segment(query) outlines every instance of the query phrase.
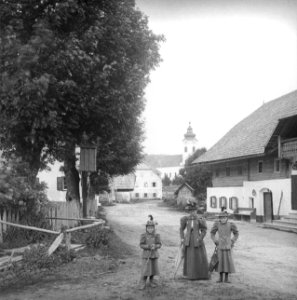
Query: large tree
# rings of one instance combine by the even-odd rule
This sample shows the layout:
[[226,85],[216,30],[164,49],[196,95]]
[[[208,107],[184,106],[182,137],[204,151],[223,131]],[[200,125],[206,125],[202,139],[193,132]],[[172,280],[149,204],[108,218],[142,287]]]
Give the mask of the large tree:
[[47,163],[56,159],[64,162],[68,189],[67,198],[79,201],[78,184],[79,177],[75,165],[75,146],[80,144],[85,133],[88,137],[88,142],[97,144],[97,164],[101,174],[111,175],[129,173],[141,159],[142,123],[140,117],[145,105],[143,95],[145,87],[149,80],[149,72],[159,63],[158,42],[163,39],[149,31],[147,18],[135,7],[135,0],[0,0],[1,85],[0,90],[0,124],[1,148],[8,157],[12,153],[29,163],[33,180],[40,169],[46,167]]

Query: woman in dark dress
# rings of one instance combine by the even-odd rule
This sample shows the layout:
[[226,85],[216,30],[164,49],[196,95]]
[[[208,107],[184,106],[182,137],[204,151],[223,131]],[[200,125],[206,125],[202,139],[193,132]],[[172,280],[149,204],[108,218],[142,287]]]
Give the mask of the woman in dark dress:
[[201,215],[202,211],[198,211],[201,214],[197,214],[197,205],[195,202],[188,202],[186,208],[189,212],[189,216],[184,216],[180,221],[180,232],[181,242],[184,247],[184,258],[183,275],[189,279],[194,280],[205,279],[209,279],[208,262],[207,255],[203,239],[206,234],[207,228],[205,219]]

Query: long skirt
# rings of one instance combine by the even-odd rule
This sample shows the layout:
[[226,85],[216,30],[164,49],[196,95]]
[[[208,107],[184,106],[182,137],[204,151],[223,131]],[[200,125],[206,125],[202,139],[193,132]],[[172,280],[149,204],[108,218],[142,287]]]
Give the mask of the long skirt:
[[195,280],[200,279],[209,279],[208,264],[207,254],[206,251],[205,246],[203,241],[201,247],[194,247],[194,236],[192,232],[191,231],[190,242],[189,246],[185,246],[183,275],[187,277],[189,279]]
[[142,261],[142,269],[141,276],[152,276],[159,275],[158,258],[148,258],[150,259],[143,258]]
[[219,249],[218,252],[218,258],[219,262],[217,271],[220,273],[220,272],[231,273],[235,273],[235,269],[231,250],[223,250]]

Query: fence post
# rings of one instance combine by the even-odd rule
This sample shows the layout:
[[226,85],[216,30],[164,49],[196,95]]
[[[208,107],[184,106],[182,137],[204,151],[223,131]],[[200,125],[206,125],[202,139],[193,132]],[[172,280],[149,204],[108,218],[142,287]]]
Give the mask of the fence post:
[[70,250],[71,248],[71,232],[65,232],[65,242],[67,250]]

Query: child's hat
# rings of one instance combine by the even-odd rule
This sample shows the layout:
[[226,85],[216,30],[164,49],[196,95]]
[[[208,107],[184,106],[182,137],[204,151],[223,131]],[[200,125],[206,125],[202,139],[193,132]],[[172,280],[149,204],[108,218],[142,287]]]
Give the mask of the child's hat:
[[146,226],[154,226],[158,224],[158,223],[153,220],[153,216],[151,215],[147,216],[149,217],[149,219],[146,224]]
[[229,215],[227,211],[223,211],[217,215],[219,218],[222,217],[229,217]]
[[197,208],[197,203],[195,201],[191,200],[187,200],[187,202],[185,208],[185,209],[189,211],[194,210],[198,209]]

